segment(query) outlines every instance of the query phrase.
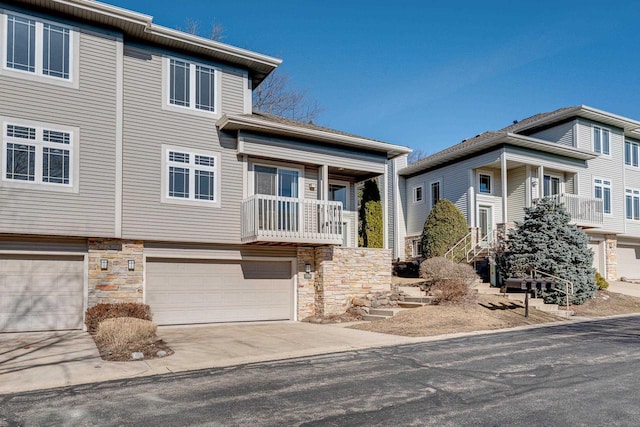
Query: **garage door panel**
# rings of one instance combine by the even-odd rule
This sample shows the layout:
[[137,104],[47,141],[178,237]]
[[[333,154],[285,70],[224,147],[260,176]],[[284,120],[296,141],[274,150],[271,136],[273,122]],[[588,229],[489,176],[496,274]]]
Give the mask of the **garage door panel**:
[[617,261],[617,269],[618,277],[625,277],[631,279],[640,279],[640,246],[628,245],[623,245],[619,244],[616,249]]
[[26,331],[78,329],[82,328],[84,300],[84,267],[83,256],[14,256],[2,255],[0,259],[0,331]]
[[198,260],[151,260],[147,259],[146,301],[151,307],[154,314],[154,320],[159,324],[176,324],[290,319],[292,311],[293,275],[290,261],[274,262],[248,261],[241,262]]

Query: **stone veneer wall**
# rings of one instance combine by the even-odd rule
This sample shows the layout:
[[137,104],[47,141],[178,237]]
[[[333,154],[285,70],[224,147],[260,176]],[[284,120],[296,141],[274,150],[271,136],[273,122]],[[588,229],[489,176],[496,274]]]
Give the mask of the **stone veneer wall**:
[[[88,283],[88,306],[91,307],[101,303],[130,302],[141,303],[143,294],[143,241],[129,241],[117,239],[101,239],[93,238],[88,241],[89,274]],[[101,259],[108,259],[108,270],[101,270]],[[128,260],[135,260],[135,271],[128,271]]]
[[[314,315],[316,311],[315,302],[315,279],[316,275],[315,258],[315,249],[312,247],[299,247],[297,250],[297,318],[301,320],[307,317]],[[309,278],[305,278],[305,268],[308,263],[311,267],[311,273]]]
[[363,297],[370,293],[390,291],[391,277],[392,251],[387,249],[353,248],[327,246],[315,247],[315,314],[320,315],[340,314],[345,312],[351,300],[356,297]]
[[606,275],[606,280],[618,280],[617,265],[617,237],[614,235],[605,235],[605,253]]

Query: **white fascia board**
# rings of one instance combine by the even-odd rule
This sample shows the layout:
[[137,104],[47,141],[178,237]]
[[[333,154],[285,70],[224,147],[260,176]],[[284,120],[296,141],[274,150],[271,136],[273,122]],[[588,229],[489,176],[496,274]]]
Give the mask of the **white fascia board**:
[[392,158],[400,155],[409,153],[413,150],[407,147],[346,135],[338,134],[320,130],[297,127],[281,123],[269,122],[250,117],[245,117],[231,116],[226,114],[217,122],[217,126],[221,129],[228,128],[232,130],[242,129],[268,132],[293,137],[299,137],[323,142],[338,143],[354,147],[387,152]]
[[138,23],[142,25],[149,25],[154,17],[140,13],[92,0],[54,0],[55,3],[66,5],[79,9],[96,13],[131,22]]

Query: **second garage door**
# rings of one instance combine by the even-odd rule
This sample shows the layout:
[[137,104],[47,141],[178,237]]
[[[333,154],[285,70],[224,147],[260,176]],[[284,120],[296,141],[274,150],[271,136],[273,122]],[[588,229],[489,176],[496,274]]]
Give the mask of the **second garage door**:
[[154,321],[159,325],[202,323],[291,319],[293,310],[293,275],[290,261],[228,261],[156,259],[148,258],[146,265],[146,302],[152,309]]
[[624,245],[619,244],[616,249],[617,257],[617,272],[619,278],[625,277],[629,279],[640,279],[640,246]]

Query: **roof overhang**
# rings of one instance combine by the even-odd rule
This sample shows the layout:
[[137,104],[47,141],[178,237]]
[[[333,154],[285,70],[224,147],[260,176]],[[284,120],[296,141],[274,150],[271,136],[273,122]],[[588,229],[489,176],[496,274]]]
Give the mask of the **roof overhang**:
[[432,155],[415,163],[409,165],[399,171],[399,174],[405,176],[412,175],[436,168],[455,161],[459,159],[468,157],[474,154],[487,151],[507,144],[512,146],[521,147],[537,151],[584,161],[596,158],[598,155],[592,152],[521,135],[512,133],[502,132],[496,135],[459,149]]
[[87,22],[120,30],[127,36],[133,39],[172,49],[177,49],[248,69],[253,81],[254,87],[281,64],[282,60],[208,39],[154,24],[152,16],[147,15],[92,0],[15,0],[14,3],[25,7],[38,8]]
[[294,126],[289,124],[273,122],[251,116],[241,115],[232,115],[224,114],[217,122],[217,127],[222,130],[245,130],[272,135],[285,137],[294,138],[323,143],[334,144],[371,151],[386,153],[387,157],[391,158],[412,152],[410,148],[355,136],[347,135],[320,130]]

